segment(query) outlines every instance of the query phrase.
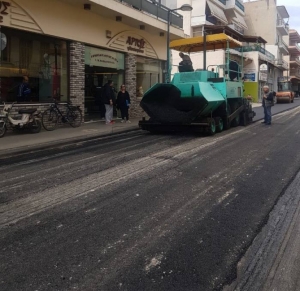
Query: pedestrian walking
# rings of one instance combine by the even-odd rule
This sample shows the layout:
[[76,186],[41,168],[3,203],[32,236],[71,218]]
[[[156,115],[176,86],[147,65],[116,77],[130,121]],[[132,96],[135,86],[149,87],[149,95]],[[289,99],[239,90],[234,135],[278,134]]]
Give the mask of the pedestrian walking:
[[264,124],[271,125],[272,118],[271,111],[271,107],[274,106],[274,92],[270,92],[268,85],[263,87],[263,92],[262,105],[264,109],[264,120],[262,123]]
[[108,80],[108,81],[104,86],[102,94],[103,94],[103,101],[105,105],[106,112],[105,113],[106,124],[112,124],[114,123],[113,118],[113,107],[115,100],[115,95],[113,89],[113,82],[112,80]]
[[121,87],[119,92],[117,96],[117,108],[120,109],[121,113],[122,121],[120,122],[125,122],[130,123],[129,119],[129,115],[128,111],[130,106],[130,96],[128,92],[127,90],[126,92],[126,86],[123,84]]

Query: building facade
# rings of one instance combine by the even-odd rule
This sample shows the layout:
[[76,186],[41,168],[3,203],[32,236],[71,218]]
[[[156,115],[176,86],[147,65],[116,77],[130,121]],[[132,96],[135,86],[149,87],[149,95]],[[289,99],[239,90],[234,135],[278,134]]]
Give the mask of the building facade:
[[[283,76],[284,72],[288,70],[288,63],[283,57],[289,55],[288,46],[284,40],[284,36],[288,34],[288,29],[287,20],[289,16],[284,6],[276,6],[276,0],[263,0],[244,2],[237,0],[207,0],[203,1],[191,0],[177,0],[178,7],[185,3],[193,5],[193,9],[187,17],[184,17],[183,25],[185,33],[194,36],[203,36],[204,32],[209,33],[226,31],[226,33],[243,43],[243,48],[239,50],[230,50],[230,60],[242,60],[244,66],[243,71],[244,78],[245,96],[250,95],[256,102],[261,100],[262,90],[263,86],[267,84],[272,90],[277,91],[277,80]],[[225,63],[226,59],[226,54],[222,51],[215,51],[211,52],[207,52],[207,58],[206,62],[207,66],[218,65]],[[190,54],[195,69],[203,69],[203,58],[202,53]],[[173,67],[172,74],[178,71],[178,64],[181,60],[177,52],[172,52]],[[261,71],[260,69],[263,64],[267,65],[267,71]],[[241,58],[241,51],[243,51],[243,58]]]
[[284,72],[288,70],[288,62],[285,61],[284,56],[288,56],[289,54],[288,44],[284,41],[284,37],[288,35],[289,28],[288,23],[289,14],[284,6],[276,6],[276,0],[259,0],[253,1],[244,2],[245,10],[245,20],[248,27],[247,34],[258,36],[263,36],[267,43],[265,46],[265,51],[268,52],[268,57],[265,61],[261,58],[259,63],[259,67],[265,63],[268,67],[267,72],[260,72],[259,77],[259,98],[261,95],[263,85],[268,85],[272,90],[277,91],[278,89],[278,79],[280,79],[284,76]]
[[[98,0],[87,1],[81,0],[7,0],[0,1],[1,65],[0,69],[1,99],[6,102],[17,102],[18,88],[24,76],[28,76],[31,92],[29,98],[18,104],[16,108],[29,105],[39,107],[48,106],[49,97],[55,97],[62,102],[70,101],[74,104],[80,106],[88,119],[98,116],[99,110],[96,100],[96,91],[110,79],[114,81],[116,92],[124,82],[132,98],[131,116],[140,114],[139,102],[143,92],[157,82],[163,81],[165,70],[166,50],[167,8],[159,3],[151,3],[146,0],[103,0],[100,5]],[[182,28],[183,24],[182,16],[174,12],[172,16],[171,39],[179,38],[184,36]]]
[[285,61],[289,63],[289,69],[286,73],[285,78],[286,76],[286,79],[291,81],[292,90],[295,92],[296,96],[299,96],[300,92],[300,40],[300,36],[297,30],[291,29],[289,30],[289,34],[290,35],[286,36],[285,40],[288,44],[289,54],[290,55],[285,57]]

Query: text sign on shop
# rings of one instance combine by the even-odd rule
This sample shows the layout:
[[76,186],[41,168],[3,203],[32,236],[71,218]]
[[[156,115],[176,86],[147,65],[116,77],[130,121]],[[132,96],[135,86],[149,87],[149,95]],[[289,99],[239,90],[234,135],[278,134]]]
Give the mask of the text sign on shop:
[[[157,54],[155,50],[148,40],[143,36],[133,31],[124,31],[115,35],[108,41],[107,46],[112,49],[118,51],[123,51],[123,52],[147,57],[156,59],[158,58]],[[161,45],[161,43],[158,44]]]
[[245,74],[244,75],[245,81],[253,81],[254,83],[255,79],[255,73],[247,73]]
[[85,64],[90,66],[101,67],[111,68],[119,70],[123,70],[124,68],[124,55],[120,53],[90,47],[86,47],[85,50]]
[[8,7],[10,7],[10,3],[5,1],[0,1],[0,23],[3,23],[4,17],[4,16],[8,15]]
[[256,79],[256,70],[254,69],[244,69],[243,73],[244,75],[244,81],[249,82],[254,82],[258,81]]
[[139,53],[144,53],[145,45],[146,43],[144,39],[138,39],[134,37],[130,36],[128,36],[126,43],[128,45],[127,50],[129,51],[133,51]]
[[267,82],[268,78],[268,77],[267,73],[264,73],[260,72],[259,75],[259,80],[262,81]]

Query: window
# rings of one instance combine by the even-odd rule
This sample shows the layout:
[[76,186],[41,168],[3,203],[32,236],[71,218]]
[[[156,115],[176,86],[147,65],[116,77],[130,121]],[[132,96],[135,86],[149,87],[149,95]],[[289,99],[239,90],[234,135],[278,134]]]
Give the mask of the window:
[[150,88],[155,84],[159,82],[161,82],[162,72],[162,67],[163,65],[161,61],[157,60],[140,57],[137,57],[137,78],[136,76],[137,84],[137,95],[138,97],[142,97],[143,92],[147,91]]
[[[49,97],[56,97],[61,101],[68,101],[68,95],[67,43],[64,41],[45,36],[1,27],[1,39],[3,36],[6,40],[6,45],[2,46],[0,74],[1,80],[1,97],[3,101],[10,102],[18,101],[19,102],[49,102]],[[30,93],[23,96],[19,96],[19,88],[25,75],[29,78]]]

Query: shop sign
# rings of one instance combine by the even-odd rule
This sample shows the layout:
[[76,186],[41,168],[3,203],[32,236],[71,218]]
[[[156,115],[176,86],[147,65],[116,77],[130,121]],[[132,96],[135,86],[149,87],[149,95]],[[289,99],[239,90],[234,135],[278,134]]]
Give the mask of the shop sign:
[[0,23],[3,23],[4,17],[5,16],[9,14],[8,11],[8,7],[12,6],[11,5],[9,2],[5,1],[0,1]]
[[128,53],[144,56],[157,59],[158,57],[155,50],[154,49],[150,43],[142,36],[133,31],[124,31],[114,36],[108,41],[107,46],[112,49],[125,52]]
[[256,70],[254,69],[246,69],[248,70],[244,70],[244,81],[249,82],[253,82],[257,81],[256,78]]
[[267,82],[268,78],[268,77],[267,73],[264,73],[260,72],[259,75],[259,80],[262,81]]
[[146,43],[144,39],[142,38],[138,39],[134,37],[130,36],[128,36],[126,43],[126,45],[128,45],[127,49],[129,53],[131,51],[139,53],[144,54],[145,46]]
[[268,66],[265,64],[261,64],[260,67],[260,71],[263,72],[268,71]]
[[116,69],[120,70],[124,69],[124,54],[106,50],[105,50],[89,47],[86,46],[85,51],[85,64],[91,66],[103,67]]

